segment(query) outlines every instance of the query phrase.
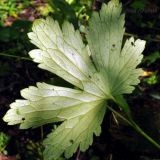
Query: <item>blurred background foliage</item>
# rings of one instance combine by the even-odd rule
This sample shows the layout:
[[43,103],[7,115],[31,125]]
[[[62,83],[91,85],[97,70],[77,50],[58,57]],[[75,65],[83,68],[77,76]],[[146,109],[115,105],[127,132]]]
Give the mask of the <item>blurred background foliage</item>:
[[[93,11],[97,11],[101,8],[101,4],[108,1],[106,0],[0,0],[0,117],[1,119],[8,109],[11,102],[20,97],[20,90],[30,85],[34,85],[38,81],[43,81],[54,84],[63,86],[67,86],[71,85],[59,78],[57,76],[37,68],[37,65],[33,63],[28,55],[28,52],[35,47],[29,41],[27,34],[31,29],[32,23],[36,18],[45,18],[46,16],[50,16],[57,20],[61,25],[65,19],[74,24],[76,29],[80,28],[82,37],[86,37],[82,30],[88,25],[88,21]],[[143,128],[157,139],[159,139],[160,127],[160,4],[159,0],[122,0],[123,6],[123,10],[126,15],[126,26],[125,38],[132,36],[143,39],[147,41],[146,48],[144,52],[144,58],[141,66],[144,70],[144,74],[141,78],[141,82],[133,94],[127,97],[129,103],[132,108],[134,117]],[[102,129],[103,131],[101,136],[95,139],[93,146],[85,153],[75,154],[73,159],[80,160],[155,160],[160,158],[160,154],[154,149],[143,139],[137,135],[134,131],[124,124],[124,122],[119,121],[119,125],[117,125],[115,116],[110,113],[107,113]],[[53,124],[32,130],[23,131],[18,129],[18,126],[8,126],[0,119],[0,154],[17,155],[17,159],[28,160],[42,160],[42,150],[43,152],[42,140],[52,128]]]

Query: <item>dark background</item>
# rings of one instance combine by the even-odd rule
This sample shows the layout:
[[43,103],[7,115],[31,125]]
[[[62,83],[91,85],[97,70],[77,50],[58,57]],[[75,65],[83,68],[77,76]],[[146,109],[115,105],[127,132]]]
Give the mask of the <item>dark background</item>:
[[[20,90],[31,85],[35,85],[36,82],[44,82],[64,86],[69,84],[56,76],[38,68],[36,64],[32,62],[27,53],[32,49],[35,48],[29,41],[27,34],[31,29],[32,21],[37,18],[45,17],[49,15],[58,20],[61,25],[65,19],[74,24],[75,28],[82,28],[88,25],[88,21],[94,9],[97,12],[101,7],[102,3],[107,2],[103,0],[66,0],[22,0],[2,0],[0,3],[0,120],[0,151],[2,146],[6,146],[2,153],[5,153],[9,155],[18,155],[18,159],[25,160],[42,160],[42,151],[43,153],[42,139],[49,133],[53,126],[53,124],[48,125],[35,129],[23,130],[19,130],[18,126],[7,126],[7,124],[3,122],[2,118],[9,108],[9,104],[15,100],[21,98],[20,94]],[[144,58],[140,66],[145,70],[144,76],[140,77],[141,83],[137,86],[135,91],[130,95],[125,96],[131,108],[135,121],[150,135],[158,142],[160,143],[160,0],[122,0],[123,10],[126,16],[126,20],[125,24],[126,30],[125,35],[125,39],[131,36],[142,39],[147,41],[145,51],[143,52]],[[106,115],[102,125],[102,133],[100,137],[95,137],[93,145],[84,153],[76,153],[72,159],[81,160],[160,160],[160,152],[138,134],[129,126],[119,119],[117,124],[112,114],[109,111]]]

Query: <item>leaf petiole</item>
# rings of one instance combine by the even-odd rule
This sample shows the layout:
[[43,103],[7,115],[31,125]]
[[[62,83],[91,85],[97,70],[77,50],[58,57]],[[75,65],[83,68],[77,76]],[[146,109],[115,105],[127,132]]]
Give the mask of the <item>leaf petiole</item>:
[[27,57],[25,57],[14,55],[9,54],[5,53],[0,53],[0,57],[1,56],[12,58],[23,60],[32,61],[32,59]]
[[154,140],[140,128],[134,121],[130,119],[131,120],[126,119],[126,118],[111,107],[109,106],[107,106],[109,110],[110,110],[116,115],[122,119],[126,122],[131,126],[139,133],[150,142],[159,149],[160,149],[160,144],[159,144]]

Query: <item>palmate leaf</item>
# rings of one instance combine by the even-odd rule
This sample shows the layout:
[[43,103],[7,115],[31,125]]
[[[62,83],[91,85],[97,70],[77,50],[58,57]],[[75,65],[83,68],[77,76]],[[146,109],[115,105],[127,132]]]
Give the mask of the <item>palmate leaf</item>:
[[[146,43],[138,38],[135,42],[133,38],[128,39],[122,48],[122,42],[124,31],[124,16],[121,12],[121,4],[115,3],[115,1],[111,1],[107,5],[103,5],[100,13],[94,13],[90,21],[89,26],[86,30],[87,46],[83,42],[79,31],[74,29],[73,25],[68,22],[64,22],[61,29],[58,23],[51,18],[36,20],[33,25],[32,32],[28,34],[31,42],[36,45],[39,49],[32,50],[29,54],[35,62],[39,63],[39,67],[56,74],[70,83],[77,87],[77,89],[72,89],[50,85],[45,83],[37,83],[37,87],[32,86],[21,91],[21,95],[26,100],[18,100],[10,105],[11,109],[5,115],[4,120],[11,125],[20,123],[20,127],[24,129],[31,127],[36,127],[47,123],[58,122],[63,122],[57,129],[50,133],[44,142],[46,147],[44,154],[46,160],[50,160],[58,158],[64,153],[67,158],[71,156],[79,147],[81,151],[85,151],[92,143],[94,134],[98,136],[101,131],[101,125],[107,106],[107,99],[118,100],[121,107],[125,103],[121,94],[130,93],[133,91],[135,85],[139,83],[138,77],[142,74],[142,70],[135,67],[141,62],[142,56],[142,52]],[[129,110],[126,104],[123,108],[128,115]]]
[[[12,109],[8,111],[8,117],[6,114],[6,120],[12,125],[17,123],[21,123],[20,127],[23,129],[27,128],[40,126],[47,123],[52,122],[57,122],[62,121],[76,117],[84,115],[95,107],[98,106],[104,102],[104,100],[98,97],[80,90],[71,89],[62,87],[52,86],[54,85],[49,85],[45,83],[37,83],[37,87],[30,86],[30,87],[21,91],[21,95],[28,100],[18,100],[14,103],[10,104]],[[14,118],[14,121],[11,120]]]
[[105,113],[106,107],[104,102],[101,102],[99,105],[95,106],[91,109],[85,114],[81,116],[78,116],[74,118],[68,120],[63,123],[53,132],[52,132],[44,142],[47,148],[46,149],[44,153],[44,157],[49,157],[50,159],[54,158],[58,158],[65,150],[65,157],[68,158],[72,156],[74,152],[76,152],[78,145],[81,151],[84,151],[92,144],[93,140],[93,132],[96,136],[100,136],[101,129],[100,125],[103,119]]
[[141,62],[142,56],[142,52],[144,49],[145,41],[137,39],[135,42],[133,37],[126,41],[122,49],[122,42],[124,31],[124,14],[121,15],[121,5],[110,2],[107,6],[103,5],[100,13],[94,13],[92,18],[91,18],[87,32],[87,38],[91,52],[91,54],[98,71],[105,77],[105,84],[107,87],[111,95],[117,95],[127,93],[131,93],[134,88],[133,86],[139,83],[138,77],[142,74],[141,69],[135,69],[137,65]]

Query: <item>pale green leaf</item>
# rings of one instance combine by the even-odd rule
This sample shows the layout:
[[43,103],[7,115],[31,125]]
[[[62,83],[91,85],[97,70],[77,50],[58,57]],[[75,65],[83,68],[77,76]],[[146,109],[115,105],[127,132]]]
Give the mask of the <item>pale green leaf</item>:
[[138,77],[143,73],[140,69],[135,69],[140,62],[142,58],[142,54],[141,54],[144,49],[145,41],[139,39],[135,41],[131,38],[127,40],[122,50],[122,42],[124,31],[124,16],[121,12],[122,8],[120,4],[114,3],[111,1],[107,5],[103,5],[100,13],[94,13],[89,23],[89,26],[87,30],[87,38],[91,52],[91,55],[96,65],[97,70],[104,77],[105,83],[107,90],[106,92],[114,96],[126,93],[131,93],[135,87],[132,87],[139,83]]
[[70,119],[61,124],[56,130],[52,132],[44,142],[46,149],[44,153],[44,155],[45,159],[50,160],[53,158],[58,158],[65,150],[65,157],[69,158],[70,157],[71,157],[78,147],[79,146],[81,151],[84,151],[92,144],[93,140],[93,133],[97,136],[99,136],[101,129],[100,125],[103,119],[105,112],[106,107],[104,102],[103,102],[97,106],[93,107],[90,111],[83,115],[82,116],[78,116],[72,119]]
[[28,35],[32,43],[41,49],[32,50],[29,54],[33,58],[35,62],[40,63],[39,67],[47,70],[52,72],[56,74],[62,78],[73,84],[79,88],[95,94],[104,95],[103,87],[101,85],[97,86],[96,84],[99,78],[97,74],[95,69],[89,57],[89,51],[85,45],[83,44],[82,39],[78,30],[76,31],[74,30],[73,25],[67,22],[64,23],[61,30],[58,23],[49,17],[46,20],[42,19],[36,20],[33,25],[33,32],[29,33]]
[[137,65],[141,62],[142,56],[142,52],[146,43],[139,39],[135,41],[133,37],[126,41],[122,48],[122,43],[124,32],[124,16],[121,12],[121,4],[118,4],[118,0],[114,0],[105,5],[103,5],[100,13],[94,13],[89,22],[89,26],[86,30],[86,37],[88,44],[86,45],[83,43],[81,35],[79,31],[74,29],[73,25],[65,21],[61,28],[58,23],[58,22],[49,17],[45,19],[36,20],[33,25],[32,31],[28,34],[30,41],[39,48],[29,52],[29,54],[38,65],[38,66],[59,76],[73,85],[78,89],[73,89],[55,86],[44,83],[37,83],[37,87],[31,86],[21,91],[21,94],[24,100],[17,100],[9,106],[12,108],[5,114],[4,120],[10,125],[17,124],[22,128],[36,127],[47,123],[58,122],[62,122],[62,124],[48,136],[44,143],[46,147],[44,154],[46,160],[58,159],[64,152],[66,157],[70,157],[77,149],[79,147],[81,151],[85,151],[92,143],[93,139],[93,134],[99,135],[101,130],[101,125],[105,112],[107,106],[106,101],[110,99],[114,100],[130,117],[130,111],[128,105],[124,100],[122,94],[129,93],[133,91],[135,85],[139,83],[138,77],[142,74],[142,69],[137,69]]
[[4,120],[9,122],[10,125],[21,123],[20,127],[25,129],[27,128],[40,126],[47,123],[54,122],[62,121],[74,118],[85,114],[91,110],[96,106],[100,105],[103,101],[101,98],[85,92],[86,91],[75,90],[67,88],[54,86],[53,85],[49,85],[45,83],[37,83],[37,87],[30,86],[30,87],[25,89],[21,91],[21,96],[28,100],[18,100],[10,105],[12,107],[11,108],[7,113],[4,118]]

